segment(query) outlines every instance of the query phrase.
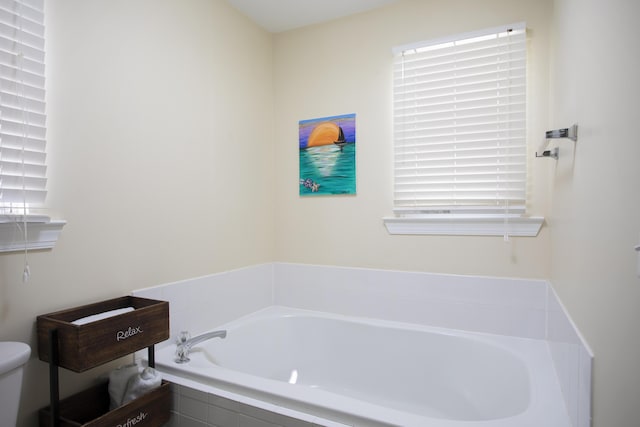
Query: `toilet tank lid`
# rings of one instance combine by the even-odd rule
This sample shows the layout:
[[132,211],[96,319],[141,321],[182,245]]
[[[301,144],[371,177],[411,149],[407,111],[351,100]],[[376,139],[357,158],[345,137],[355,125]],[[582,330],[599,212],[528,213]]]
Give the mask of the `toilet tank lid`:
[[8,342],[0,342],[0,374],[3,374],[21,366],[25,364],[29,358],[31,351],[30,347],[26,343],[6,341]]

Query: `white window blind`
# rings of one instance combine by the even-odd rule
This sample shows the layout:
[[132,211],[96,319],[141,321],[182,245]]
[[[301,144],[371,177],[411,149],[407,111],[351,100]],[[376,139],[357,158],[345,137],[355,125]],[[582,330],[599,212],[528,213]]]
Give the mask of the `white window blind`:
[[394,76],[394,209],[397,214],[523,214],[526,198],[527,151],[526,146],[526,25],[522,23],[394,49]]
[[42,206],[46,195],[45,115],[44,32],[43,0],[0,0],[0,215],[29,213],[29,208]]

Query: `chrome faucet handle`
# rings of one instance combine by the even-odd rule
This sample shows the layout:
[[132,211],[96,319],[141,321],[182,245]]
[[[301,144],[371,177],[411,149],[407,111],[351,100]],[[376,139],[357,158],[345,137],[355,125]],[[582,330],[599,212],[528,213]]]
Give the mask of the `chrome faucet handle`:
[[188,357],[189,353],[189,345],[187,345],[188,341],[191,337],[188,331],[181,331],[177,338],[177,342],[175,356],[175,362],[180,364],[189,362],[190,358]]
[[189,332],[187,331],[181,331],[178,336],[177,339],[177,343],[180,344],[185,344],[191,337]]
[[186,363],[190,361],[189,355],[189,351],[188,347],[180,345],[178,345],[176,349],[175,356],[176,356],[175,361],[175,362],[179,364]]

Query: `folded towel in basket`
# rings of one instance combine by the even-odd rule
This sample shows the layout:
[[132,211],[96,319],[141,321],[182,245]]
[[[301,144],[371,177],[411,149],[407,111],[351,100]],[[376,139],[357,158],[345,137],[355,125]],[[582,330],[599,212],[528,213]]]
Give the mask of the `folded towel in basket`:
[[129,380],[123,398],[122,403],[123,405],[139,397],[156,388],[160,387],[162,379],[160,373],[153,368],[148,367],[143,369],[140,373],[132,376]]
[[134,377],[139,375],[140,371],[140,367],[134,363],[130,365],[123,366],[112,371],[109,375],[109,382],[108,389],[110,397],[110,409],[114,409],[122,405],[129,381]]
[[116,309],[96,314],[77,319],[71,322],[72,324],[77,325],[82,325],[111,317],[126,313],[134,310],[134,307],[126,307],[124,308]]

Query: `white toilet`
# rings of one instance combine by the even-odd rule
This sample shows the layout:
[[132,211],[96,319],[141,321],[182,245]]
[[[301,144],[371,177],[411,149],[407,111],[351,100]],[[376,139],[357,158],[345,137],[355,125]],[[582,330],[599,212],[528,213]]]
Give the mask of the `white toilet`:
[[15,426],[17,421],[17,417],[20,401],[22,384],[23,366],[28,361],[31,351],[30,347],[26,344],[18,342],[0,342],[0,412],[2,419],[0,423],[3,426]]

